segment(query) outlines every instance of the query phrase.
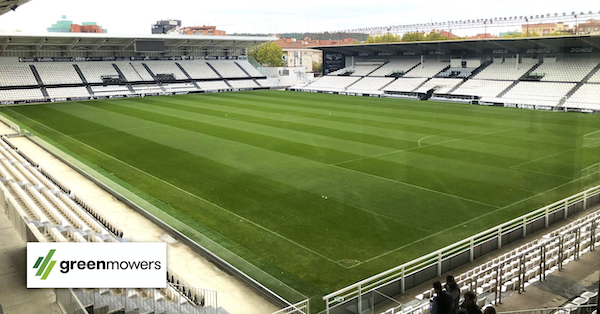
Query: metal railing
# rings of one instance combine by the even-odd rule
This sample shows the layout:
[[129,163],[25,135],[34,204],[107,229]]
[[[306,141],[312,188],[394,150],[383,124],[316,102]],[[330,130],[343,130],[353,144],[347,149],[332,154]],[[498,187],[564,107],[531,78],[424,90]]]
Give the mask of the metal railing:
[[553,308],[531,309],[514,311],[510,311],[498,312],[498,314],[548,314],[555,313],[568,314],[566,313],[580,314],[591,313],[597,308],[598,304],[585,304],[587,305],[582,305],[577,308],[571,309],[566,309],[565,307]]
[[[364,295],[376,289],[393,284],[399,284],[398,293],[404,293],[407,287],[406,278],[424,271],[429,273],[420,277],[420,282],[416,282],[416,276],[412,276],[412,287],[417,285],[433,278],[441,276],[443,268],[448,260],[467,254],[466,262],[451,268],[460,266],[475,259],[475,251],[486,246],[493,247],[489,251],[500,248],[504,245],[550,225],[553,221],[564,219],[576,211],[587,209],[593,197],[593,203],[600,202],[596,196],[600,195],[600,185],[569,197],[477,234],[473,236],[421,257],[388,270],[327,295],[322,298],[326,303],[326,312],[337,306],[345,304],[352,300],[357,299],[357,309],[362,309]],[[370,302],[368,296],[366,302]]]
[[297,303],[272,313],[273,314],[308,314],[309,312],[309,299],[307,299]]
[[84,306],[76,295],[72,289],[54,289],[56,297],[56,301],[62,308],[63,312],[67,314],[88,314],[88,313]]

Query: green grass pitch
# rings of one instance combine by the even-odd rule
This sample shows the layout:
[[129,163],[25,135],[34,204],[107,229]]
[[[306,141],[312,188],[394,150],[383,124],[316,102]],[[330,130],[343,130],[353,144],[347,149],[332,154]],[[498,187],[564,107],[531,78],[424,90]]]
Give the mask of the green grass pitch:
[[548,112],[431,102],[276,91],[244,92],[137,98],[5,107],[0,112],[36,134],[50,140],[81,160],[86,160],[102,171],[112,174],[137,194],[151,201],[173,217],[218,242],[227,249],[308,296],[319,296],[415,258],[597,184],[600,180],[597,169],[600,162],[600,115]]

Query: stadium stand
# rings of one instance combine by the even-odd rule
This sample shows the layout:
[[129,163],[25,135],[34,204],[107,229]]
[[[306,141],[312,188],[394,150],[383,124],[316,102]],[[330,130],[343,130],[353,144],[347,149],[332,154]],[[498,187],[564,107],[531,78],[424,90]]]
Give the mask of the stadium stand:
[[210,68],[206,62],[202,60],[203,61],[180,61],[179,63],[183,68],[190,76],[193,79],[218,79],[219,75],[214,71]]
[[[118,68],[123,75],[126,81],[130,82],[134,82],[147,80],[149,75],[145,69],[144,69],[142,73],[136,72],[138,71],[134,68],[130,62],[118,61],[120,62],[114,62],[114,63]],[[150,76],[150,80],[152,80],[151,78]],[[145,74],[143,73],[146,72]]]
[[226,81],[219,80],[221,81],[198,81],[197,83],[201,90],[208,91],[228,90],[232,88],[224,82]]
[[252,77],[262,77],[263,75],[253,66],[246,60],[239,60],[234,62],[236,63],[243,69]]
[[224,78],[245,78],[249,77],[239,66],[232,61],[206,61],[211,66]]
[[173,74],[177,80],[184,80],[189,79],[182,71],[174,62],[170,61],[155,61],[153,62],[146,62],[146,63],[150,69],[155,75],[160,74]]
[[365,76],[377,69],[382,65],[380,64],[373,65],[371,64],[361,64],[357,63],[356,65],[351,67],[347,67],[331,73],[328,75],[349,76]]
[[435,89],[435,93],[444,94],[448,92],[457,85],[462,82],[462,79],[452,78],[433,78],[426,82],[414,91],[417,92],[424,93],[431,89]]
[[389,92],[411,92],[424,83],[428,78],[406,78],[402,77],[397,79],[387,86],[383,88],[384,91]]
[[393,78],[369,77],[364,77],[348,88],[347,87],[347,92],[352,93],[377,94],[384,94],[380,89],[389,84],[395,79]]
[[513,82],[511,81],[500,81],[486,80],[472,79],[467,81],[450,94],[461,95],[466,95],[482,97],[494,97],[498,96],[501,92],[507,89]]
[[556,106],[567,93],[570,90],[577,84],[573,83],[540,82],[529,82],[523,81],[520,82],[506,93],[498,98],[489,98],[491,99],[482,98],[483,101],[497,101],[529,104],[533,105]]
[[497,59],[483,70],[479,73],[474,76],[474,79],[484,80],[506,80],[513,81],[517,80],[533,67],[537,63],[537,59],[524,59],[520,62],[515,58],[507,59],[503,62]]
[[[11,204],[7,208],[9,217],[15,226],[28,230],[36,242],[128,242],[132,240],[124,237],[119,228],[72,193],[68,193],[48,179],[38,168],[27,162],[27,158],[10,146],[6,139],[2,138],[0,142],[0,188],[7,193],[6,201]],[[216,292],[191,287],[179,276],[168,269],[167,274],[168,288],[153,289],[75,289],[74,292],[87,308],[103,310],[107,313],[119,310],[162,313],[199,313],[216,312]]]
[[23,86],[38,85],[37,81],[32,72],[29,66],[24,64],[19,64],[17,65],[0,65],[0,86]]
[[76,64],[83,74],[85,78],[88,83],[102,83],[103,81],[102,76],[118,76],[119,74],[113,66],[111,62],[81,62]]
[[425,77],[427,78],[432,77],[450,66],[449,62],[445,62],[441,60],[429,59],[425,59],[423,63],[420,64],[416,67],[406,73],[403,77]]
[[588,109],[593,110],[600,110],[600,84],[583,84],[575,93],[568,98],[564,105],[565,107],[574,108]]
[[82,84],[83,82],[74,67],[72,63],[60,63],[54,62],[52,63],[47,63],[35,64],[34,66],[38,73],[42,81],[46,85],[74,84]]
[[41,101],[45,99],[45,97],[39,88],[32,89],[16,89],[0,90],[0,101],[16,101],[27,100],[34,101],[38,100]]
[[334,91],[338,92],[343,91],[350,85],[354,83],[360,79],[360,77],[336,76],[329,75],[323,77],[316,81],[306,86],[305,89],[309,90],[330,91]]
[[[498,302],[502,297],[502,293],[507,294],[512,291],[522,293],[526,286],[543,279],[552,272],[560,270],[566,264],[579,259],[581,255],[594,250],[600,243],[600,233],[596,232],[600,221],[600,212],[596,211],[548,233],[541,237],[509,251],[483,264],[470,269],[456,276],[455,279],[461,290],[461,294],[467,291],[473,291],[478,295],[477,305],[481,307]],[[433,289],[429,289],[420,294],[411,302],[397,306],[381,312],[383,314],[429,314],[430,299],[434,294]],[[596,304],[598,292],[586,292],[580,296],[574,299],[563,307],[571,313],[578,308],[590,304]]]
[[540,79],[543,81],[568,82],[579,82],[598,65],[599,61],[596,59],[587,58],[557,59],[548,58],[533,72],[545,75]]
[[88,91],[85,87],[58,87],[54,88],[47,88],[46,90],[50,98],[63,98],[84,97],[90,97],[90,93]]
[[260,87],[252,80],[228,80],[227,82],[232,88],[241,89],[250,89]]
[[108,86],[92,86],[91,89],[95,96],[107,96],[122,95],[126,95],[131,94],[131,92],[127,86],[121,85],[110,85]]
[[390,61],[368,75],[371,76],[391,76],[395,73],[399,75],[401,74],[403,75],[411,69],[415,67],[420,63],[420,59],[414,58],[408,58],[406,59],[396,59]]
[[165,83],[161,86],[168,92],[178,93],[179,92],[188,92],[199,91],[198,87],[197,87],[192,83]]
[[137,75],[140,79],[137,80],[146,81],[154,81],[154,79],[145,66],[146,62],[137,62],[133,61],[135,62],[130,62],[130,66],[134,69],[133,70]]
[[132,87],[136,93],[143,94],[157,94],[165,92],[164,91],[162,87],[156,84],[143,84],[141,85],[133,85]]

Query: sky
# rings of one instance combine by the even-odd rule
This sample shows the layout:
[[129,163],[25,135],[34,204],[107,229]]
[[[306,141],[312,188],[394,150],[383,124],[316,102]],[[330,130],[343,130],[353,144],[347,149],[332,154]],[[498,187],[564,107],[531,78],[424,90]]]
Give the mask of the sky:
[[[147,0],[103,0],[99,1],[81,0],[32,0],[13,11],[0,16],[0,30],[8,32],[19,30],[28,33],[45,33],[47,28],[60,19],[64,15],[75,23],[96,22],[111,34],[142,35],[151,34],[151,25],[158,20],[167,19],[180,19],[184,26],[214,25],[230,34],[239,33],[265,33],[269,34],[291,32],[331,32],[348,29],[417,23],[442,22],[453,20],[487,18],[510,16],[579,12],[600,12],[598,2],[583,0],[566,1],[562,0],[526,1],[519,0],[413,1],[346,0],[336,1],[303,0],[299,1],[240,1],[236,0],[224,1],[180,0],[163,1]],[[464,36],[460,31],[453,31],[459,35]]]

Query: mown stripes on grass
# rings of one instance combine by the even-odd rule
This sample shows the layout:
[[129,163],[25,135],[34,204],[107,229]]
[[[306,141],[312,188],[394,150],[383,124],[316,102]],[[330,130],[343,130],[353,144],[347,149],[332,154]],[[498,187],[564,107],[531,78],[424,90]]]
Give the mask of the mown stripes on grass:
[[581,171],[600,162],[599,146],[583,147],[583,136],[600,129],[600,116],[505,109],[441,103],[268,91],[249,92],[126,99],[1,108],[0,112],[19,120],[26,127],[63,145],[74,155],[87,160],[131,185],[143,197],[156,201],[166,212],[200,231],[288,284],[301,287],[309,295],[327,292],[431,251],[583,189],[599,180],[600,175]]

